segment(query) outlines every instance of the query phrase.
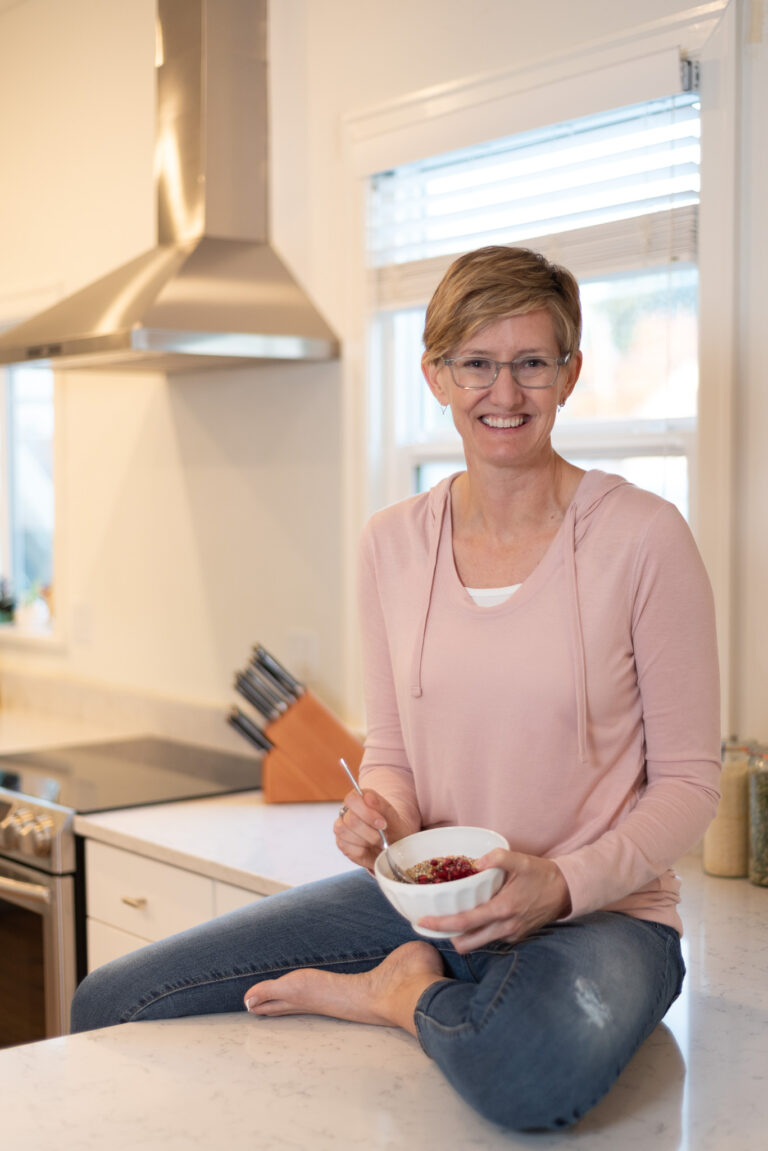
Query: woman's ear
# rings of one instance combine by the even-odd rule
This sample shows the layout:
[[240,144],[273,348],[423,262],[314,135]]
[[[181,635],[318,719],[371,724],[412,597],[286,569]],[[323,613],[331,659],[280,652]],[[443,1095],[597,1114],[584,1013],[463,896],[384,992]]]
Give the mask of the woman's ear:
[[443,381],[443,374],[444,365],[441,363],[435,363],[428,360],[426,355],[423,355],[421,363],[422,372],[432,393],[441,405],[448,405],[450,399],[448,391]]
[[580,374],[582,366],[583,358],[581,351],[577,351],[570,359],[567,366],[567,375],[564,383],[561,388],[560,399],[561,405],[570,396],[575,386]]

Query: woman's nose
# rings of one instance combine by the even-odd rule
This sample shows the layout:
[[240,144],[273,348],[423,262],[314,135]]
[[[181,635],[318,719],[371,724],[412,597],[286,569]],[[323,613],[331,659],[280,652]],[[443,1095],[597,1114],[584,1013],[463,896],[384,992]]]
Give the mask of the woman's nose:
[[516,402],[524,395],[524,391],[520,386],[514,376],[512,366],[507,363],[501,363],[497,377],[490,389],[497,401]]

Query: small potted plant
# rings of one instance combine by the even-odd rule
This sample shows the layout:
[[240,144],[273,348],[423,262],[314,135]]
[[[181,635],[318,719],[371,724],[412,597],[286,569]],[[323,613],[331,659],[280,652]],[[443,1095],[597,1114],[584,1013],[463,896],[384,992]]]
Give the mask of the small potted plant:
[[14,621],[14,617],[16,602],[11,590],[10,582],[4,577],[0,577],[0,623],[8,623]]

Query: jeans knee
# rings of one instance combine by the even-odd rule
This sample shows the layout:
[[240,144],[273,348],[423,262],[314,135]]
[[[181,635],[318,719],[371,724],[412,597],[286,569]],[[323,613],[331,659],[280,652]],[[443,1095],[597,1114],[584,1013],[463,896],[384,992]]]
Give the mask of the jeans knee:
[[511,1131],[564,1130],[580,1120],[598,1101],[610,1085],[598,1068],[580,1065],[578,1060],[567,1059],[555,1060],[537,1058],[537,1052],[521,1041],[517,1051],[507,1048],[499,1059],[498,1053],[484,1051],[482,1043],[469,1042],[464,1051],[433,1053],[443,1073],[460,1096],[485,1119]]
[[71,1033],[79,1033],[117,1024],[122,1021],[116,1016],[114,996],[103,985],[105,981],[103,973],[106,969],[102,967],[89,974],[77,987],[72,1001],[70,1017]]
[[475,1083],[463,1084],[454,1081],[454,1086],[470,1106],[486,1119],[510,1131],[564,1130],[576,1123],[598,1101],[599,1093],[591,1097],[567,1084],[558,1084],[548,1077],[538,1083],[533,1090],[530,1084],[517,1084],[512,1077],[502,1084],[479,1085]]

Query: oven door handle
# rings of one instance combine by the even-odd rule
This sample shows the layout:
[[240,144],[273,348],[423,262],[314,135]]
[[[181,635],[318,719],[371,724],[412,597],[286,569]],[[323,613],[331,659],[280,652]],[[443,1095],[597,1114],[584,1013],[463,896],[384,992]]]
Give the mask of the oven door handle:
[[22,897],[31,902],[39,904],[51,904],[51,889],[42,885],[26,882],[0,875],[0,894],[5,893]]

